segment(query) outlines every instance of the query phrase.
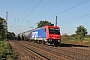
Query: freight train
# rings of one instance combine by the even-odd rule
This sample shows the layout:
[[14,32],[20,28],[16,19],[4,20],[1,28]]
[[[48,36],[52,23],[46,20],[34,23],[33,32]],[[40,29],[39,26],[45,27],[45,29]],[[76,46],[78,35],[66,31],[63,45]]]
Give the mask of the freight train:
[[25,40],[37,42],[49,45],[54,45],[62,43],[61,42],[60,28],[57,26],[45,26],[43,27],[34,29],[21,33],[17,35],[17,39],[20,40]]

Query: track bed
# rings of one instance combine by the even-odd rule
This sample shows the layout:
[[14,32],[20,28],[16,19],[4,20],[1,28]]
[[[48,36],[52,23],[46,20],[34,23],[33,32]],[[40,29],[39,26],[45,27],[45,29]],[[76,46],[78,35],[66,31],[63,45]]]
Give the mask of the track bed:
[[88,47],[88,49],[83,47],[84,48],[79,47],[81,48],[77,47],[79,48],[73,47],[63,47],[59,46],[57,47],[44,45],[42,44],[38,44],[33,42],[25,41],[9,41],[10,44],[15,51],[19,53],[19,59],[24,60],[22,59],[27,60],[90,60],[90,52],[88,51],[90,51]]

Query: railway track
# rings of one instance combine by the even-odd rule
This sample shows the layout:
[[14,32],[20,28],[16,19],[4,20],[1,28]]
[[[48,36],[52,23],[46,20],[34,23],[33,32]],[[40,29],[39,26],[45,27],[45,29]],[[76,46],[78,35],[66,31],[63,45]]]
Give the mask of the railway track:
[[[68,59],[69,57],[69,60],[71,59],[72,60],[72,59],[75,60],[90,60],[90,53],[88,51],[90,50],[84,50],[86,49],[82,50],[84,49],[78,49],[70,47],[71,48],[67,47],[59,47],[45,46],[44,44],[42,48],[42,44],[40,45],[39,43],[37,47],[36,43],[33,44],[35,45],[32,44],[34,46],[38,48],[43,49],[50,52],[59,56],[61,56]],[[31,43],[26,42],[23,43],[26,44],[24,43],[29,44],[31,45]],[[51,48],[51,49],[50,50],[50,48]]]
[[[63,47],[64,50],[70,51],[71,53],[71,51],[76,53],[78,54],[87,55],[85,56],[90,56],[90,50],[83,49],[75,48],[71,48],[70,50],[70,47],[66,48]],[[61,48],[61,47],[57,49],[61,50],[63,48]]]
[[22,41],[12,41],[14,42],[11,41],[9,42],[12,46],[12,48],[14,43],[14,46],[17,46],[18,51],[21,55],[22,59],[21,60],[25,59],[24,60],[26,59],[31,60],[90,60],[90,54],[89,50],[90,52],[89,48],[87,49],[84,48],[80,49],[82,48],[70,47],[59,47],[49,46],[41,44],[33,43],[34,42]]
[[26,44],[28,43],[22,42],[17,42],[24,45],[25,46],[29,47],[29,49],[30,49],[45,57],[48,59],[46,60],[64,60],[68,59],[57,55],[44,50],[31,45]]
[[86,51],[90,53],[90,47],[83,47],[85,48],[81,47],[72,47],[80,50]]
[[[67,55],[66,56],[64,52],[63,54],[58,52],[59,51],[54,49],[53,51],[52,47],[46,46],[48,45],[43,45],[43,46],[38,44],[37,46],[37,43],[31,43],[29,42],[28,44],[27,40],[25,43],[25,41],[21,41],[24,45],[27,44],[29,46],[27,47],[33,46],[38,48],[49,52],[58,56],[65,58],[65,60],[76,60],[76,59]],[[52,60],[51,58],[50,60]],[[55,60],[54,58],[53,60]],[[50,48],[51,48],[51,49],[50,50]]]
[[79,49],[68,47],[69,48],[63,47],[55,48],[58,50],[64,51],[64,52],[72,54],[70,55],[77,59],[84,60],[89,60],[90,58],[90,52],[86,51],[88,50]]
[[[19,53],[19,59],[17,60],[49,60],[43,56],[42,56],[39,54],[38,54],[30,49],[26,47],[25,46],[18,43],[14,41],[13,42],[9,41],[10,44],[13,49],[17,50],[15,51]],[[13,47],[14,47],[15,48],[13,48]]]
[[[19,41],[15,42],[14,40],[14,45],[15,43],[18,47],[19,49],[20,47],[20,52],[21,52],[25,54],[28,58],[28,59],[35,60],[66,60],[66,58],[61,57],[57,55],[51,53],[47,51],[45,51],[36,47],[26,44],[22,42],[17,42]],[[32,56],[31,55],[32,52],[35,56],[33,58],[35,59],[31,59]],[[13,44],[11,43],[10,43],[11,45]],[[12,47],[13,47],[13,46],[12,45]],[[24,53],[24,52],[25,52],[26,53]],[[39,58],[36,58],[37,57]]]

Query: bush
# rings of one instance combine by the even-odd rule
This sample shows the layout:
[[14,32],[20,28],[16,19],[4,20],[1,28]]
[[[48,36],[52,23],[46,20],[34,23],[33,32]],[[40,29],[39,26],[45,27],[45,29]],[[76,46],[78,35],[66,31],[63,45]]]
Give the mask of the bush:
[[18,56],[17,58],[18,55],[12,50],[7,42],[8,41],[0,41],[0,60],[17,60]]

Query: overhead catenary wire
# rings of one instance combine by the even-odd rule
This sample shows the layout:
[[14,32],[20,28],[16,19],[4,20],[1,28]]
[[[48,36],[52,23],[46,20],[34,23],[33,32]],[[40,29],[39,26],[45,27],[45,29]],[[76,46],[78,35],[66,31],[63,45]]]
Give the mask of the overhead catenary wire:
[[[10,12],[9,12],[9,15],[13,16],[15,18],[15,23],[17,22],[20,23],[21,18],[17,17]],[[22,16],[29,7],[34,0],[31,1],[31,3],[28,6],[24,4],[26,6],[26,8],[22,14]],[[19,27],[19,26],[16,26]],[[15,24],[16,25],[16,24]],[[14,28],[14,27],[13,27]],[[16,28],[16,27],[15,28]]]
[[[66,12],[76,7],[78,7],[79,5],[82,5],[82,4],[79,4],[77,6],[74,6],[72,8],[69,8],[69,9],[65,10],[53,16],[54,18],[56,15],[59,15],[65,12]],[[78,19],[78,18],[72,18],[72,19],[69,19],[62,22],[73,21],[74,19]],[[84,17],[79,16],[80,17],[79,20],[80,18],[84,18]],[[22,21],[19,21],[20,24]],[[86,0],[86,1],[89,1],[89,0]],[[46,13],[47,11],[43,13]],[[52,18],[52,16],[49,19]],[[31,13],[29,14],[30,15]],[[89,15],[86,15],[89,16]],[[25,20],[26,18],[24,19]],[[85,3],[86,3],[86,2]],[[84,3],[83,3],[84,4]],[[51,8],[51,7],[50,7]],[[49,10],[48,10],[49,11]],[[38,16],[37,16],[38,17]],[[85,16],[86,17],[86,16]]]
[[[54,8],[59,5],[65,2],[66,1],[68,0],[64,0],[59,3],[51,7],[38,15],[35,17],[41,16],[39,15],[43,14],[48,11],[52,9],[53,8]],[[25,20],[25,19],[34,9],[34,8],[38,7],[36,6],[40,4],[42,0],[40,0],[40,2],[33,8],[32,9],[28,14],[20,23],[24,20]],[[49,2],[52,3],[52,2],[53,1]],[[31,20],[34,18],[30,19]],[[47,5],[48,5],[48,4],[47,3]]]
[[[84,21],[82,21],[84,18],[87,18],[90,17],[90,13],[89,14],[85,14],[86,15],[78,16],[61,22],[63,22],[57,23],[61,25],[61,27],[68,27],[68,29],[73,25],[73,28],[75,28],[75,26],[77,27],[77,24],[80,26],[80,25],[84,25],[85,26],[87,24],[88,25],[87,23],[89,23],[90,21],[85,19]],[[77,21],[79,20],[80,22],[75,23],[75,25],[74,24],[71,25],[71,24],[69,24],[70,23]],[[64,24],[64,23],[68,23],[68,24]],[[82,20],[80,20],[81,18]],[[84,23],[84,24],[83,23]],[[86,24],[85,23],[86,23]],[[69,24],[69,25],[68,25]],[[65,31],[64,31],[65,32]]]
[[76,19],[79,19],[84,18],[90,16],[90,14],[87,14],[80,16],[69,19],[61,22],[60,24],[67,22],[72,21]]
[[[79,3],[76,5],[72,7],[61,12],[48,18],[46,20],[50,19],[51,18],[57,16],[55,15],[60,15],[61,14],[74,8],[79,6],[80,5],[81,5],[89,1],[90,0],[86,0],[86,1]],[[65,0],[61,2],[60,3],[55,5],[52,7],[51,7],[40,14],[35,17],[37,17],[48,11],[53,8],[62,3],[66,1],[67,0]],[[33,18],[29,20],[35,19]]]
[[28,16],[39,4],[43,1],[41,0],[36,4],[37,5],[33,8],[32,9],[29,13],[28,13],[25,18],[21,21],[17,20],[20,22],[18,25],[24,20],[25,20],[26,17],[28,17]]
[[[44,6],[44,8],[49,5],[51,5],[51,3],[55,0],[51,0],[51,1],[42,7],[43,8]],[[35,12],[39,12],[37,11],[39,10],[35,11]],[[35,17],[37,17],[36,15]],[[32,15],[33,15],[33,14],[32,13]],[[33,18],[32,17],[32,19],[33,19]],[[30,20],[31,20],[31,19],[30,18]],[[28,19],[28,21],[29,21],[29,20]]]
[[[43,6],[42,9],[44,6],[44,8],[52,3],[53,0],[51,2]],[[37,12],[37,11],[36,10],[36,12]]]
[[[21,15],[22,18],[23,13],[24,14],[31,4],[32,3],[33,3],[34,0],[32,0],[31,3],[28,5],[25,4],[21,2],[18,3],[20,3],[26,7],[22,14]],[[20,17],[17,17],[12,14],[14,17],[18,18]],[[18,0],[13,0],[16,1]],[[21,18],[19,19],[22,20]]]
[[26,19],[33,10],[43,1],[41,0],[36,4],[37,5],[33,8],[32,9],[25,17],[24,19],[23,17],[23,20],[21,22]]
[[[38,15],[34,17],[37,17],[45,13],[59,5],[65,2],[66,1],[68,0],[64,0],[55,5],[44,11]],[[33,18],[29,20],[35,19]]]
[[[79,6],[80,5],[81,5],[89,1],[90,0],[86,0],[86,1],[80,3],[70,8],[59,13],[47,19],[45,20],[47,20],[57,15],[61,14],[74,8]],[[63,1],[57,4],[52,7],[51,6],[48,10],[44,11],[46,12],[50,9],[53,8],[58,5],[66,1],[66,0]],[[32,11],[42,0],[31,10]],[[21,21],[22,22],[28,15]],[[30,13],[31,13],[31,12],[30,11]]]
[[[74,11],[69,14],[71,14],[75,13],[82,10],[82,11],[85,10],[85,9],[90,7],[90,6],[87,6],[87,7]],[[69,15],[65,15],[63,16],[67,16]]]
[[61,12],[48,18],[45,20],[47,20],[57,15],[59,15],[65,12],[70,10],[83,4],[89,1],[90,0],[86,0],[86,1],[80,3],[72,7]]
[[59,3],[51,7],[40,14],[40,15],[52,9],[53,8],[54,8],[59,5],[65,2],[67,0],[64,0]]
[[[74,6],[70,8],[59,13],[50,17],[45,20],[47,20],[55,16],[63,13],[76,7],[89,1],[90,0],[87,0]],[[42,14],[48,11],[53,8],[66,1],[66,0],[63,1],[57,4],[52,7],[51,7],[43,12],[36,16],[37,17]],[[31,12],[29,12],[29,13],[21,22],[24,20],[25,20],[25,19]],[[31,10],[32,11],[33,11],[33,10],[42,0]],[[34,18],[30,19],[31,20]]]
[[26,12],[29,7],[34,1],[35,0],[32,0],[30,4],[26,7],[24,11],[21,15],[21,16]]

